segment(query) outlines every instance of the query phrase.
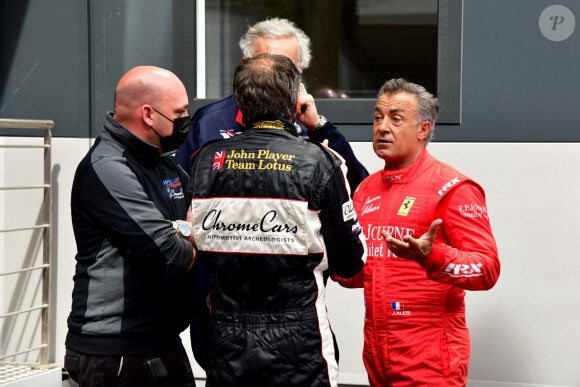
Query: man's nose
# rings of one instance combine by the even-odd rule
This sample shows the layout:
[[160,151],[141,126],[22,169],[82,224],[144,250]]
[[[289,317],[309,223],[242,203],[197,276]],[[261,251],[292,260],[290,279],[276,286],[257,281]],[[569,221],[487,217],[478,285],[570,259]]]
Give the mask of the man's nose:
[[379,127],[379,129],[383,132],[389,132],[389,123],[387,118],[385,118],[380,122]]

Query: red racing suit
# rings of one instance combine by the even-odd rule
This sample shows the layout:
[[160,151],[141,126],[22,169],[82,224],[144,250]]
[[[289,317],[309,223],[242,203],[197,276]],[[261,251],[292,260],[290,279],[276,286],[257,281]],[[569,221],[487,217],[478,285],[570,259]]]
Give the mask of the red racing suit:
[[[363,358],[371,386],[461,386],[466,385],[470,352],[469,332],[465,320],[464,290],[487,290],[494,286],[499,276],[500,268],[496,244],[491,231],[483,190],[478,184],[433,157],[425,150],[417,162],[405,169],[394,171],[382,170],[371,175],[361,183],[354,195],[354,206],[367,241],[368,257],[363,272],[349,280],[335,279],[346,287],[364,287],[366,308]],[[408,234],[417,239],[424,234],[434,219],[442,219],[431,253],[419,262],[397,257],[389,251],[381,235],[381,230],[386,230],[397,240]]]

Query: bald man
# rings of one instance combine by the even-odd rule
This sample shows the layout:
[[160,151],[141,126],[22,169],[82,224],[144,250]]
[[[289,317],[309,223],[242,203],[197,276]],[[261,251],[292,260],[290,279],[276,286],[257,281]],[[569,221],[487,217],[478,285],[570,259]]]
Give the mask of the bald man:
[[114,112],[106,114],[103,127],[96,141],[78,167],[74,179],[71,198],[72,221],[77,247],[72,309],[68,319],[65,366],[72,378],[82,386],[152,386],[157,385],[196,386],[190,365],[179,336],[188,325],[192,308],[189,298],[192,282],[189,272],[197,256],[189,225],[179,219],[185,219],[190,202],[183,190],[189,177],[170,156],[184,139],[190,124],[187,93],[183,84],[173,73],[158,67],[135,67],[126,73],[118,83],[115,93]]

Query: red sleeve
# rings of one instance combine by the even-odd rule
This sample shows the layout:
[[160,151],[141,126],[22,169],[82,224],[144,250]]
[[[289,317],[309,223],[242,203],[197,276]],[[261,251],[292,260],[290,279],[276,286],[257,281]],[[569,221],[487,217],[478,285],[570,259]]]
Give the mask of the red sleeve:
[[353,277],[348,279],[342,278],[338,276],[331,272],[330,273],[330,278],[339,284],[343,287],[348,288],[364,288],[364,270],[361,270],[358,274]]
[[444,223],[438,228],[436,241],[430,254],[420,262],[427,272],[428,278],[435,281],[452,285],[467,290],[488,290],[494,286],[499,276],[500,270],[500,265],[496,243],[492,234],[483,192],[474,185],[467,183],[458,187],[447,195],[438,205],[435,211],[435,219],[442,219]]

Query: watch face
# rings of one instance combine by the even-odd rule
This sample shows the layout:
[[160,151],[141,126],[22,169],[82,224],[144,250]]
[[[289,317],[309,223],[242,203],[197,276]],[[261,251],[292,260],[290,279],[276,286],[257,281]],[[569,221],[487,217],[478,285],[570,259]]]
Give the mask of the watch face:
[[189,226],[184,224],[180,224],[182,225],[179,225],[179,232],[183,237],[188,238],[191,234],[191,230]]

